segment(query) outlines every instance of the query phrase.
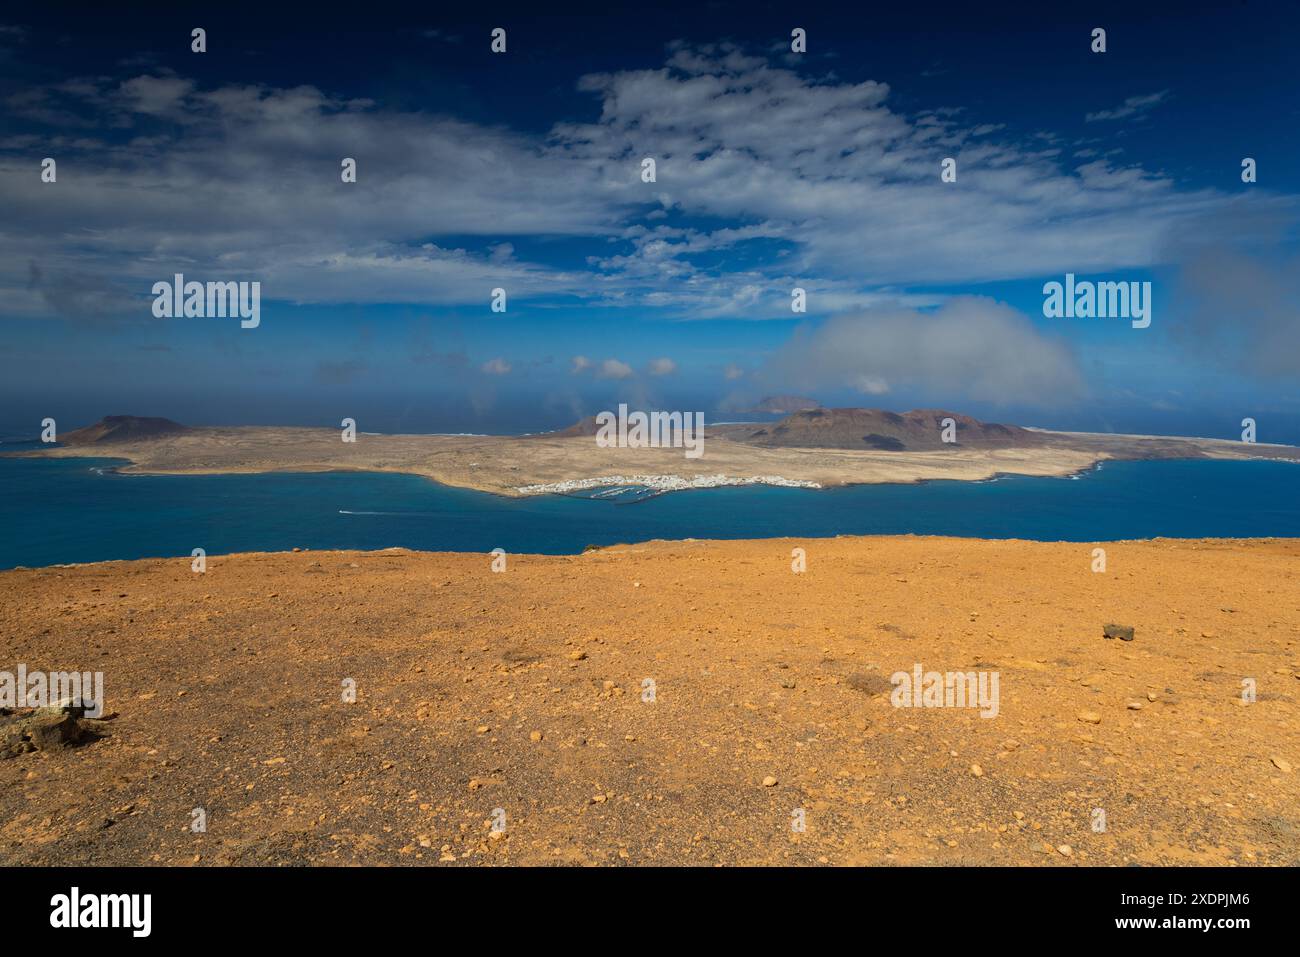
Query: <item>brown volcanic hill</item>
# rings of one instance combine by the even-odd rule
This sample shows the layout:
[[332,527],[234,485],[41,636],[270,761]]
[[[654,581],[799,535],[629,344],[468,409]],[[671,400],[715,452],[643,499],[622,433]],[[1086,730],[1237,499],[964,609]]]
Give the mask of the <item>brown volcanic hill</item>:
[[[562,429],[549,432],[533,433],[521,437],[523,438],[543,438],[547,439],[577,437],[593,437],[597,435],[600,429],[596,420],[596,416],[587,416],[572,425]],[[629,414],[639,411],[650,414],[651,409],[629,409]],[[652,410],[657,412],[666,410]]]
[[[916,451],[955,448],[1004,448],[1038,446],[1047,443],[1040,434],[1015,426],[983,422],[968,416],[936,409],[912,410],[901,414],[879,409],[835,408],[796,412],[773,425],[729,430],[728,437],[734,440],[765,447],[857,449],[884,451]],[[942,442],[942,420],[950,417],[956,422],[956,446]]]
[[59,436],[61,442],[66,445],[102,444],[143,440],[188,432],[189,428],[166,418],[156,417],[123,416],[105,416],[95,424]]
[[595,416],[587,416],[570,426],[563,429],[549,432],[535,433],[523,436],[523,438],[556,438],[579,437],[591,437],[596,435],[598,430]]

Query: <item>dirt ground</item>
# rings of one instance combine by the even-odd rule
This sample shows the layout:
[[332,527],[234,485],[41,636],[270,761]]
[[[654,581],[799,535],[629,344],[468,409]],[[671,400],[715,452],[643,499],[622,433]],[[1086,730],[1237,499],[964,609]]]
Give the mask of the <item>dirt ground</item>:
[[[951,865],[1300,864],[1300,710],[1300,540],[1105,543],[1106,572],[1092,572],[1094,545],[896,537],[639,544],[568,557],[508,556],[500,573],[488,554],[308,552],[210,557],[202,575],[185,560],[153,560],[0,572],[0,669],[104,671],[110,737],[0,760],[0,864],[712,864]],[[998,675],[997,716],[969,707],[894,707],[890,675],[922,670]],[[1133,642],[1102,637],[1108,622],[1134,627]],[[806,550],[806,572],[792,571],[793,548]],[[1254,701],[1243,700],[1243,679],[1254,681]]]

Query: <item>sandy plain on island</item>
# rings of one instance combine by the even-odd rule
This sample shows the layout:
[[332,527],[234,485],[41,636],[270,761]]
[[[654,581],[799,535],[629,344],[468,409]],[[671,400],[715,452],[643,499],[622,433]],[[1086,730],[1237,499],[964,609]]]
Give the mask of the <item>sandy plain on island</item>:
[[[1300,542],[1292,540],[1165,540],[1106,543],[1108,571],[1091,572],[1093,544],[884,537],[728,542],[655,542],[561,557],[509,556],[505,572],[493,573],[490,555],[399,551],[248,554],[209,558],[206,574],[193,573],[186,558],[0,572],[0,655],[31,668],[104,670],[109,737],[0,760],[0,864],[593,864],[1294,865],[1300,862],[1300,648]],[[927,670],[997,671],[1001,698],[995,719],[968,708],[894,708],[889,675],[919,663]],[[1110,621],[1135,627],[1132,643],[1101,637]],[[791,571],[793,548],[807,550],[807,572]],[[191,832],[193,808],[206,811],[207,832]],[[341,700],[345,678],[356,681],[356,703]],[[1243,678],[1256,681],[1256,700],[1243,700]],[[654,680],[655,701],[642,700],[645,679]],[[1105,831],[1093,830],[1096,808],[1106,812]]]
[[1041,432],[1051,443],[1040,447],[972,448],[957,446],[939,451],[877,451],[825,448],[764,448],[731,439],[728,427],[708,428],[702,457],[686,459],[681,448],[600,448],[592,437],[416,435],[358,434],[354,443],[343,443],[340,430],[286,427],[207,427],[143,440],[49,448],[14,454],[61,457],[104,456],[129,459],[123,473],[193,474],[352,470],[417,474],[448,485],[512,496],[522,487],[621,475],[754,477],[769,476],[827,486],[860,483],[911,482],[940,479],[985,480],[1000,474],[1067,476],[1111,458],[1274,458],[1300,461],[1300,448],[1209,439]]

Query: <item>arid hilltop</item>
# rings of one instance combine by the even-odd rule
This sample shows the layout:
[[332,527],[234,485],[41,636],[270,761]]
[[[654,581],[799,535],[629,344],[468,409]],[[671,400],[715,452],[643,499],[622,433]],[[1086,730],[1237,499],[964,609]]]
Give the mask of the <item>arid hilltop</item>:
[[[681,448],[600,447],[594,439],[595,425],[588,419],[560,432],[528,436],[396,435],[358,433],[355,442],[344,442],[340,429],[277,427],[179,427],[147,430],[108,421],[68,435],[98,439],[14,454],[45,456],[109,455],[130,461],[122,472],[174,474],[357,470],[423,475],[443,484],[517,496],[522,488],[545,489],[556,484],[631,475],[695,479],[703,476],[774,477],[823,487],[856,483],[911,482],[936,479],[983,480],[1002,474],[1061,476],[1079,472],[1102,460],[1120,458],[1269,458],[1300,461],[1300,448],[1214,439],[1051,432],[988,424],[961,416],[955,445],[940,442],[938,419],[954,414],[935,410],[904,414],[896,429],[880,410],[824,410],[792,414],[774,426],[718,425],[706,428],[702,457],[686,458]],[[868,447],[863,435],[895,440]]]
[[69,446],[100,445],[143,441],[190,432],[188,428],[169,419],[158,417],[142,417],[126,415],[114,415],[105,417],[92,425],[58,436],[60,442]]
[[[826,448],[886,451],[924,450],[937,451],[956,445],[969,448],[1000,449],[1039,447],[1049,444],[1047,434],[1018,427],[980,421],[971,417],[942,410],[915,410],[899,413],[878,409],[845,408],[827,409],[820,408],[794,412],[775,424],[748,427],[729,425],[723,433],[734,440],[765,447],[802,448]],[[943,438],[945,422],[950,420],[954,441],[946,444]]]
[[[491,555],[387,551],[214,556],[200,575],[182,558],[0,572],[0,668],[103,670],[107,737],[0,758],[0,864],[256,864],[920,864],[969,865],[1300,864],[1300,542],[1283,540],[1107,542],[1108,572],[1092,573],[1092,545],[902,537],[626,545],[567,557],[512,555],[498,574]],[[922,669],[998,675],[996,716],[968,707],[894,707],[891,674]],[[1108,623],[1133,629],[1131,641],[1102,636]],[[805,549],[806,572],[792,571],[792,549]]]

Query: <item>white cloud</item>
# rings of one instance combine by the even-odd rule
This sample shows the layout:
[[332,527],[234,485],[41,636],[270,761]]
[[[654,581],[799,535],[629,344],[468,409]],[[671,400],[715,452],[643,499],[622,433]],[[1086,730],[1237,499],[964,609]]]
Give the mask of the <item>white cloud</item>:
[[[11,95],[5,104],[14,119],[55,124],[43,146],[75,163],[77,176],[60,176],[57,205],[29,186],[31,144],[0,149],[0,303],[25,315],[59,311],[48,287],[74,275],[83,288],[79,312],[143,314],[150,284],[180,267],[197,278],[261,279],[264,298],[309,303],[482,304],[486,289],[505,286],[514,302],[557,295],[607,306],[652,308],[685,318],[789,318],[789,288],[806,287],[816,316],[903,301],[906,287],[1150,266],[1170,231],[1225,201],[1219,193],[1179,191],[1171,180],[1137,166],[1117,167],[1104,159],[1065,169],[1058,149],[1037,138],[1017,143],[994,123],[962,124],[959,110],[935,110],[912,117],[890,108],[888,85],[811,77],[725,45],[672,50],[664,68],[585,76],[579,87],[601,101],[598,122],[558,124],[545,136],[335,97],[311,87],[224,86],[208,89],[175,74],[80,78]],[[519,236],[580,236],[592,244],[586,264],[566,269],[518,258]],[[958,158],[959,184],[939,182],[939,159]],[[658,160],[658,182],[641,183],[639,160],[648,153]],[[341,157],[357,159],[358,183],[340,183]],[[429,241],[431,224],[443,235],[472,238],[455,247]],[[723,224],[715,228],[671,226],[677,216]],[[30,262],[48,278],[45,290],[30,286]]]
[[[950,110],[911,118],[888,108],[888,86],[874,82],[854,84],[810,78],[725,47],[677,50],[665,68],[586,77],[583,86],[603,100],[599,123],[559,125],[556,134],[571,152],[649,207],[656,205],[694,215],[749,224],[704,235],[659,231],[629,254],[620,252],[597,263],[627,282],[712,294],[718,273],[695,263],[694,254],[710,246],[760,242],[784,249],[783,274],[838,283],[863,296],[886,285],[997,280],[1079,270],[1150,266],[1159,238],[1184,218],[1223,198],[1209,191],[1182,193],[1165,177],[1136,167],[1112,173],[1104,160],[1081,173],[1062,167],[1059,148],[992,139],[990,124],[964,126]],[[776,278],[768,267],[743,277],[727,276],[728,310],[744,315],[759,311]],[[635,179],[636,160],[644,154],[657,158],[657,182],[651,187]],[[940,183],[940,160],[947,155],[958,159],[959,184]]]
[[144,75],[123,82],[119,88],[118,94],[122,98],[124,108],[130,112],[163,116],[174,115],[181,112],[185,98],[195,90],[195,83],[191,80],[174,76],[152,76]]
[[[104,78],[74,81],[13,96],[4,104],[15,116],[59,125],[44,147],[60,158],[59,201],[19,188],[30,150],[0,149],[0,286],[25,290],[32,261],[48,276],[74,275],[113,294],[116,312],[137,312],[152,282],[179,268],[198,278],[262,279],[264,298],[309,302],[486,303],[486,289],[505,285],[516,300],[537,295],[589,295],[591,275],[518,261],[504,235],[612,235],[620,229],[619,205],[594,196],[572,169],[535,139],[442,116],[384,110],[364,101],[338,100],[309,87],[286,89],[235,85],[200,91],[191,80],[171,76],[138,76],[121,83]],[[427,240],[433,222],[442,233],[483,238],[482,250],[448,247]],[[343,184],[339,174],[344,155],[358,160],[358,183]],[[109,145],[119,129],[134,137],[126,146]]]
[[600,363],[598,374],[600,378],[619,380],[629,378],[634,374],[630,365],[617,359],[609,358]]
[[859,375],[854,381],[853,385],[860,392],[867,395],[880,395],[887,394],[890,390],[889,382],[879,376],[867,375]]
[[665,357],[651,360],[648,366],[649,373],[654,376],[664,376],[674,374],[677,370],[677,364],[670,358]]
[[496,375],[503,375],[508,374],[511,370],[511,364],[502,358],[497,357],[485,362],[481,367],[481,371],[487,374]]
[[1300,342],[1300,258],[1286,240],[1293,223],[1282,216],[1264,215],[1243,203],[1214,215],[1172,241],[1166,255],[1176,263],[1165,313],[1173,340],[1193,354],[1238,371],[1253,379],[1271,378],[1295,383],[1297,370],[1297,347]]
[[1007,305],[983,297],[956,297],[932,313],[903,308],[879,309],[837,317],[813,329],[803,329],[774,355],[760,376],[768,386],[802,391],[849,387],[872,396],[906,389],[958,399],[968,399],[998,404],[1019,404],[1045,407],[1068,404],[1084,394],[1083,378],[1074,357],[1064,345],[1039,333],[1027,318]]

